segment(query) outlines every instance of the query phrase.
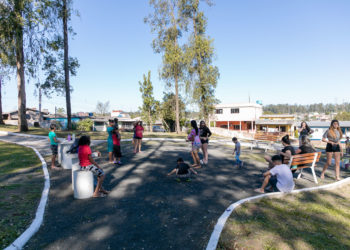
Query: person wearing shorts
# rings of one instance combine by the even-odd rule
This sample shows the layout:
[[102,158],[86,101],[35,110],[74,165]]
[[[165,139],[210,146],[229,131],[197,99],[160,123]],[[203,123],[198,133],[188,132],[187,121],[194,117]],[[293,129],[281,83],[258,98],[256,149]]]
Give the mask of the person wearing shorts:
[[191,155],[193,159],[194,163],[192,166],[192,167],[197,168],[201,168],[201,166],[200,159],[198,154],[199,150],[201,147],[201,143],[199,135],[199,129],[195,120],[192,120],[191,123],[192,128],[193,128],[187,138],[187,141],[191,141],[192,145]]
[[102,185],[105,177],[105,173],[104,172],[94,160],[92,157],[92,152],[90,146],[90,137],[85,135],[84,135],[80,137],[79,142],[79,146],[78,153],[79,163],[82,171],[90,171],[96,176],[98,181],[94,192],[93,197],[102,197],[107,194],[110,193],[104,189],[103,189]]
[[135,129],[135,134],[134,139],[135,143],[134,144],[134,153],[142,152],[141,151],[141,146],[143,135],[144,129],[141,121],[138,121],[136,125],[134,131]]
[[343,151],[341,147],[340,140],[341,140],[343,135],[338,120],[332,120],[330,127],[325,132],[323,136],[322,141],[327,143],[326,148],[327,161],[322,171],[320,178],[324,179],[325,172],[331,163],[333,157],[334,155],[335,165],[335,177],[337,181],[340,180],[340,159],[343,155]]
[[118,129],[115,129],[112,136],[113,142],[113,154],[115,159],[114,164],[122,165],[121,158],[122,157],[120,143],[121,137]]
[[50,127],[50,131],[48,135],[49,139],[48,139],[50,143],[50,148],[52,153],[51,162],[51,169],[58,169],[55,165],[56,158],[58,154],[58,141],[55,133],[56,127],[56,125],[55,124],[51,124]]

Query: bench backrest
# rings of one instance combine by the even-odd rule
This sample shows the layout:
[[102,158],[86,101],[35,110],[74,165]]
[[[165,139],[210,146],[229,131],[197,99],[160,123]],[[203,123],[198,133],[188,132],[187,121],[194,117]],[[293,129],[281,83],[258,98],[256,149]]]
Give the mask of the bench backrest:
[[293,155],[290,160],[290,165],[293,166],[308,164],[312,164],[318,162],[319,162],[320,156],[321,156],[321,152],[316,152],[314,153],[309,153]]

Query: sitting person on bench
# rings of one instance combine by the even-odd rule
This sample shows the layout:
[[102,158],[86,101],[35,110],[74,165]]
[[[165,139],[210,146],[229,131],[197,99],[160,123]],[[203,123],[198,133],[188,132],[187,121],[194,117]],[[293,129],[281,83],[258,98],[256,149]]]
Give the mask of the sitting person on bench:
[[294,184],[293,177],[292,173],[289,168],[286,164],[282,164],[282,158],[280,155],[276,155],[271,158],[271,159],[274,166],[273,168],[263,174],[264,178],[263,184],[262,184],[261,188],[255,189],[255,191],[261,193],[265,193],[265,189],[269,183],[272,187],[274,191],[279,192],[291,192],[294,188]]
[[90,137],[85,135],[84,135],[80,137],[79,142],[79,147],[78,151],[79,163],[82,171],[90,171],[95,175],[97,176],[98,181],[94,192],[93,197],[102,197],[107,194],[109,193],[109,192],[103,189],[102,184],[104,180],[105,176],[104,172],[98,165],[94,160],[92,157],[92,154],[90,146]]
[[177,161],[177,165],[171,172],[167,174],[169,176],[175,173],[176,173],[176,180],[179,181],[180,181],[185,178],[188,181],[190,181],[191,172],[195,174],[197,174],[197,172],[186,163],[184,161],[182,158],[178,158]]
[[[285,163],[289,161],[292,155],[295,155],[296,153],[294,149],[291,145],[290,138],[289,140],[289,135],[285,135],[281,140],[284,147],[284,148],[281,150],[280,155],[282,159],[282,163]],[[264,158],[269,164],[268,170],[274,167],[274,165],[270,156],[266,155]]]

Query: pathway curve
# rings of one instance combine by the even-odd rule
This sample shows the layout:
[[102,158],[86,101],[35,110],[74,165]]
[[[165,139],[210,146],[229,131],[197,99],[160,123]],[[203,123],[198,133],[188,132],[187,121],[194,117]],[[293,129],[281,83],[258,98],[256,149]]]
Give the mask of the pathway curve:
[[[222,212],[233,202],[256,194],[252,190],[260,184],[260,172],[266,165],[257,158],[253,159],[260,150],[244,151],[243,155],[251,155],[251,160],[247,160],[244,169],[238,169],[232,165],[232,147],[211,144],[209,148],[210,152],[210,163],[206,168],[199,170],[200,174],[191,182],[178,183],[165,175],[176,165],[176,158],[180,156],[190,162],[189,146],[183,143],[150,141],[144,144],[144,152],[135,155],[124,149],[123,167],[116,167],[109,164],[103,159],[99,159],[100,163],[107,173],[106,182],[106,188],[112,190],[108,197],[96,199],[74,200],[71,185],[71,170],[51,171],[51,188],[44,223],[37,234],[29,242],[26,249],[201,249],[205,248],[213,228]],[[314,186],[311,175],[306,174],[307,179],[298,180],[297,187]],[[32,139],[28,143],[38,144],[39,150],[43,152],[47,151],[44,140],[39,141]],[[14,141],[19,138],[7,136]]]

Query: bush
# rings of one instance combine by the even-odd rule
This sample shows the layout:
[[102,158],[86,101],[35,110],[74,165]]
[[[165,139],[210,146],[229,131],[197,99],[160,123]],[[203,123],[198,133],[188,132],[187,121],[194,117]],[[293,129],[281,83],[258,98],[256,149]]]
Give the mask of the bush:
[[78,130],[83,131],[91,131],[93,126],[93,121],[90,119],[86,119],[79,121],[77,124],[77,126]]

